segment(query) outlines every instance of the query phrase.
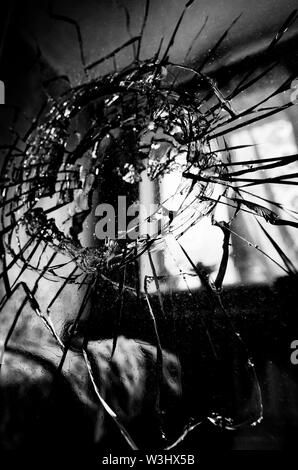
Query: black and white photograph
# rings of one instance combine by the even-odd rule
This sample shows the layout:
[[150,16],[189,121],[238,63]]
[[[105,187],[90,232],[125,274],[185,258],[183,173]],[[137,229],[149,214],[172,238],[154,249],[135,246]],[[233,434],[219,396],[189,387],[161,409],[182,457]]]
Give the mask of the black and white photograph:
[[295,452],[298,439],[298,2],[293,0],[3,0],[0,7],[0,459],[3,470],[15,459],[31,464],[75,465],[81,461],[87,469],[118,465],[127,468],[165,464],[203,466],[203,461],[259,461],[262,455],[273,461],[282,453]]

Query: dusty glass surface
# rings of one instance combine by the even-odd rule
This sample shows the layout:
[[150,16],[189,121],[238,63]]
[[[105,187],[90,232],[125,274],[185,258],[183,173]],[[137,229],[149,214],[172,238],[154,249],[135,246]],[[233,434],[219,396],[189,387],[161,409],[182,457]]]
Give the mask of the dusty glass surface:
[[[2,26],[2,57],[5,104],[0,105],[1,135],[1,370],[3,402],[0,431],[3,451],[57,442],[67,454],[75,441],[91,457],[110,451],[145,449],[193,452],[216,447],[223,450],[282,450],[292,447],[297,435],[296,321],[294,307],[297,278],[297,55],[293,52],[297,34],[297,12],[290,3],[260,1],[254,9],[243,2],[148,2],[57,2],[8,6]],[[64,423],[58,433],[56,424],[63,416]],[[37,426],[31,424],[30,415],[37,416]],[[34,405],[35,386],[38,399]]]

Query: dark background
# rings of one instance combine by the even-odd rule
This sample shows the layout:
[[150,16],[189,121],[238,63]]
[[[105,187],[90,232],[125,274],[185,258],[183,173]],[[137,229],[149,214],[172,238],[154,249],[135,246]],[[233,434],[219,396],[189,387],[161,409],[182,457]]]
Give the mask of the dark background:
[[[224,302],[254,359],[264,398],[264,421],[255,428],[246,428],[233,433],[217,431],[207,424],[193,434],[185,443],[185,448],[202,448],[206,445],[211,448],[240,449],[287,449],[295,447],[298,431],[298,367],[290,363],[290,342],[298,338],[297,321],[297,279],[284,278],[271,285],[235,286],[224,291]],[[49,17],[47,1],[25,2],[1,2],[0,77],[6,84],[6,106],[0,109],[0,134],[2,143],[11,141],[10,126],[14,124],[14,109],[9,107],[17,105],[33,120],[44,98],[42,82],[57,75],[67,75],[72,86],[78,84],[84,77],[76,33],[74,26]],[[206,72],[216,77],[219,83],[227,87],[234,75],[244,73],[251,59],[261,68],[267,65],[261,53],[286,18],[297,5],[297,1],[231,1],[204,1],[197,1],[186,14],[180,31],[171,50],[171,59],[182,62],[192,40],[208,15],[209,20],[199,40],[195,44],[188,63],[199,64],[220,36],[241,12],[241,17],[206,68]],[[164,346],[173,349],[177,347],[185,370],[184,382],[186,387],[184,409],[186,414],[202,415],[212,407],[217,386],[226,398],[231,391],[230,386],[223,386],[228,373],[230,355],[237,353],[238,345],[234,345],[231,331],[218,311],[213,312],[204,293],[199,292],[191,301],[185,294],[175,294],[167,299],[173,317],[158,320]],[[84,51],[87,64],[108,53],[126,41],[129,36],[127,29],[124,9],[115,1],[61,1],[51,4],[55,13],[71,17],[80,24]],[[157,49],[161,35],[168,41],[184,4],[181,0],[152,0],[141,54],[146,58],[151,57]],[[298,26],[296,22],[274,52],[274,56],[291,74],[296,71],[298,62],[297,39]],[[122,333],[152,341],[150,325],[142,307],[137,310],[133,307],[127,310],[122,323]],[[223,358],[221,365],[215,364],[208,350],[199,312],[208,322]],[[131,35],[139,31],[144,9],[143,1],[123,1],[130,14]],[[98,327],[92,325],[92,336],[112,336],[112,316],[104,312]],[[132,59],[131,51],[125,49],[117,58],[117,64],[120,69]],[[180,332],[178,339],[171,338],[174,344],[169,341],[168,324],[174,317],[175,330]],[[105,74],[113,69],[112,61],[105,61],[93,74]],[[49,91],[55,95],[67,85],[63,80]],[[27,119],[21,117],[18,126],[21,131],[27,128]]]

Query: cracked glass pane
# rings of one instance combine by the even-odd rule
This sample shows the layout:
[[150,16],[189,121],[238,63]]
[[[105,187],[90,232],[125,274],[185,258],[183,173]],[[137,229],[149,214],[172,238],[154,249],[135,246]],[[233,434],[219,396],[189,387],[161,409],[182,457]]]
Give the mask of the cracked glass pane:
[[[297,84],[292,46],[297,36],[297,11],[283,8],[255,43],[251,38],[263,21],[260,5],[253,29],[242,11],[230,1],[226,12],[217,5],[200,5],[193,0],[182,4],[147,0],[143,2],[88,2],[83,6],[65,1],[38,6],[7,8],[2,34],[5,93],[5,105],[0,105],[1,133],[1,299],[0,303],[2,392],[4,407],[0,419],[0,435],[4,450],[26,447],[37,438],[24,404],[24,426],[16,421],[11,437],[8,422],[14,418],[14,403],[6,391],[15,386],[17,407],[32,396],[32,387],[39,383],[38,425],[49,439],[68,396],[76,403],[79,418],[72,431],[81,428],[76,438],[93,457],[110,449],[197,451],[216,442],[220,449],[284,449],[297,435],[297,399],[287,398],[284,418],[280,409],[285,400],[284,388],[293,397],[297,388],[291,353],[296,325],[289,306],[294,297],[297,278]],[[9,62],[17,48],[24,53],[17,67]],[[66,443],[74,440],[66,424],[61,431]],[[225,24],[219,21],[218,11],[224,12]],[[169,18],[165,21],[165,7],[169,7]],[[50,397],[49,411],[43,397]],[[39,437],[40,445],[46,448],[46,441]],[[238,42],[246,24],[244,39]],[[99,33],[96,21],[103,26]]]

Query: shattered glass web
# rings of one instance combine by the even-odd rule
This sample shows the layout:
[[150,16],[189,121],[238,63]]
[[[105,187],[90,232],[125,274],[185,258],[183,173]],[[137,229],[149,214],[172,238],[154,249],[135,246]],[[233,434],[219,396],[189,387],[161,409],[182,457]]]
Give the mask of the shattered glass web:
[[[255,186],[267,184],[297,185],[297,172],[284,173],[263,179],[258,176],[264,169],[268,171],[289,166],[297,161],[298,155],[277,156],[245,161],[232,161],[232,151],[251,147],[252,143],[228,146],[226,135],[283,111],[294,104],[289,100],[283,105],[274,106],[274,98],[288,90],[294,77],[288,76],[272,93],[241,111],[237,111],[237,97],[263,78],[269,70],[256,75],[253,70],[248,71],[229,96],[223,96],[216,83],[203,73],[204,66],[225,38],[226,31],[199,68],[194,69],[185,64],[171,63],[171,49],[185,12],[193,2],[188,2],[173,30],[172,38],[166,46],[161,45],[155,56],[145,60],[140,60],[143,34],[147,24],[150,4],[147,0],[140,35],[132,38],[113,52],[91,64],[86,64],[79,27],[73,20],[51,13],[59,21],[70,21],[76,28],[86,79],[81,85],[68,90],[57,100],[49,98],[25,136],[18,135],[17,126],[19,115],[16,110],[14,133],[16,137],[14,144],[8,148],[1,179],[1,217],[2,229],[1,254],[2,268],[1,277],[5,286],[5,294],[0,305],[2,310],[18,289],[24,289],[26,298],[15,314],[15,326],[27,301],[46,325],[66,356],[69,347],[56,332],[51,319],[51,309],[68,285],[83,293],[79,312],[69,334],[73,334],[91,299],[100,286],[111,285],[117,294],[119,305],[118,327],[121,319],[125,293],[145,298],[155,329],[157,352],[157,371],[162,367],[161,343],[155,320],[155,309],[150,286],[156,291],[160,312],[164,313],[162,285],[168,281],[158,276],[154,260],[154,253],[167,250],[176,262],[169,245],[173,243],[179,248],[192,268],[192,273],[186,273],[177,267],[186,289],[192,295],[189,281],[191,276],[196,276],[208,293],[214,306],[222,311],[225,325],[224,330],[242,359],[241,366],[249,392],[249,412],[243,416],[237,411],[233,417],[226,397],[221,409],[212,410],[205,419],[226,429],[235,429],[245,424],[255,424],[262,419],[262,400],[253,362],[221,299],[221,292],[227,268],[231,233],[261,253],[289,275],[296,274],[296,268],[263,225],[263,220],[272,225],[298,227],[297,212],[279,202],[268,201],[253,192]],[[78,238],[91,227],[85,223],[94,207],[105,195],[101,193],[111,169],[116,173],[131,200],[137,198],[138,184],[145,172],[151,181],[160,181],[165,175],[174,172],[180,175],[179,187],[171,200],[161,201],[158,210],[149,218],[159,220],[170,201],[173,205],[176,218],[163,217],[157,231],[149,236],[141,236],[135,241],[109,240],[83,246]],[[179,240],[184,233],[207,215],[221,231],[223,238],[222,259],[214,282],[193,261]],[[273,258],[261,247],[237,234],[232,223],[239,213],[252,215],[277,252]],[[117,58],[117,52],[133,47],[135,57],[133,63],[124,70],[100,76],[97,68],[104,61]],[[98,398],[132,448],[138,447],[109,405],[99,394],[84,345],[84,353],[88,370]],[[142,255],[148,257],[152,275],[146,275],[142,287],[136,274],[126,283],[127,269],[135,266]],[[57,283],[57,294],[44,305],[39,305],[38,290],[44,281]],[[272,50],[297,18],[296,10],[289,16],[264,53]],[[82,113],[93,113],[92,126],[82,135],[75,130]],[[229,206],[234,213],[229,221],[215,221],[214,210],[219,205]],[[164,446],[171,449],[200,423],[192,417],[178,439]],[[202,324],[214,355],[220,353],[202,316]],[[30,269],[36,275],[31,287],[22,281],[22,274]],[[3,347],[2,358],[13,332],[11,328]],[[117,345],[118,331],[115,327],[114,351]]]

